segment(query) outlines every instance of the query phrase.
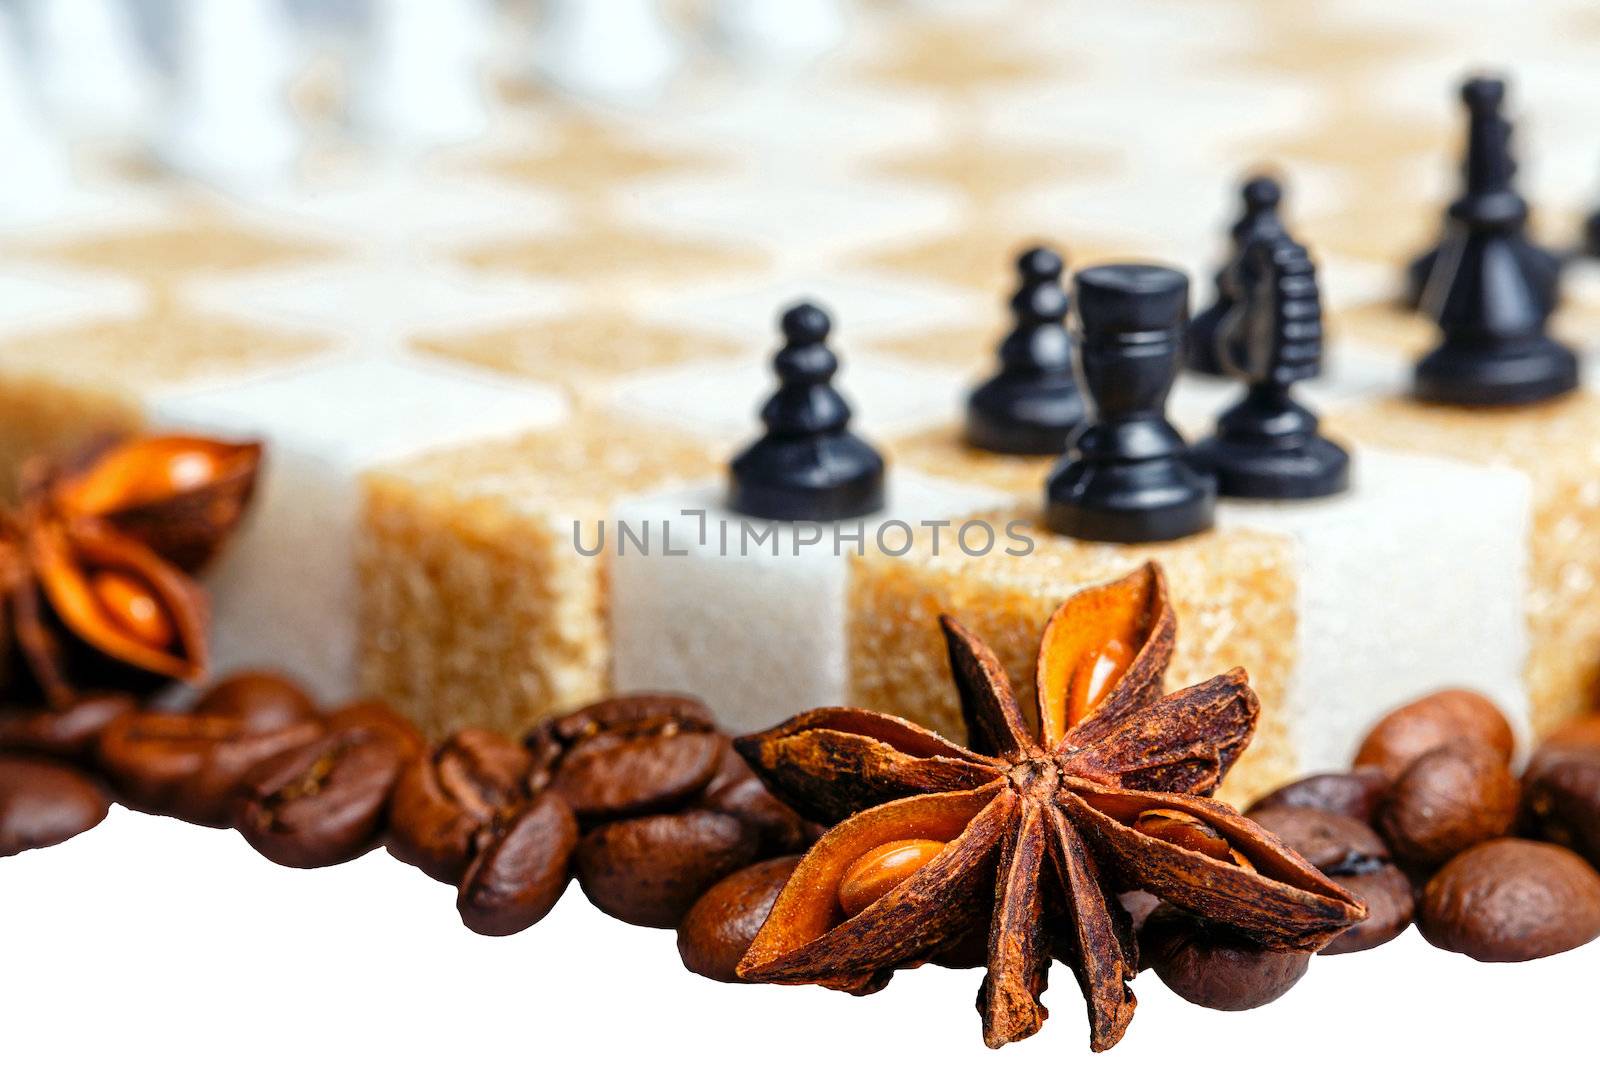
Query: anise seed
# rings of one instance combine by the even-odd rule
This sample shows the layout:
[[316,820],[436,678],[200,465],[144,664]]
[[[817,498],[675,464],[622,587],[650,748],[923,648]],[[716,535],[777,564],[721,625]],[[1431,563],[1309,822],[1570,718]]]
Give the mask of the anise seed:
[[1084,656],[1074,669],[1070,683],[1066,727],[1073,727],[1090,717],[1092,711],[1111,691],[1127,670],[1134,657],[1134,649],[1119,637],[1111,637],[1098,649]]
[[838,886],[839,903],[847,917],[853,917],[925,866],[945,847],[946,842],[926,839],[908,839],[888,842],[871,849],[853,862],[847,869]]
[[1162,841],[1249,869],[1254,869],[1250,861],[1230,845],[1226,838],[1197,818],[1186,813],[1171,809],[1151,809],[1139,814],[1132,825],[1135,830]]
[[121,571],[109,570],[92,575],[91,584],[97,600],[108,617],[124,632],[152,648],[167,648],[174,639],[173,627],[152,590],[138,578]]

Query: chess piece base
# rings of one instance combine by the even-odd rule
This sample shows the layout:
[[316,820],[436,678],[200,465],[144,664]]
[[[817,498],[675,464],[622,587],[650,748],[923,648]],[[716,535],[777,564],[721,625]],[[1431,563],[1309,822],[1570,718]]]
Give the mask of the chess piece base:
[[1318,434],[1319,421],[1314,413],[1294,401],[1284,383],[1264,382],[1252,386],[1244,397],[1219,417],[1217,434],[1195,445],[1190,459],[1216,478],[1219,495],[1247,499],[1310,499],[1338,494],[1350,486],[1350,458],[1345,449]]
[[755,443],[732,461],[729,500],[730,509],[752,517],[784,521],[810,520],[820,522],[857,517],[882,510],[885,500],[883,459],[870,446],[850,433],[787,439],[767,437]]
[[1553,399],[1575,390],[1580,383],[1577,358],[1571,350],[1547,337],[1537,337],[1509,350],[1501,343],[1477,353],[1447,341],[1424,356],[1414,370],[1413,397],[1426,402],[1462,406],[1509,406]]
[[1087,414],[1086,406],[1075,382],[1070,379],[1057,383],[1011,380],[998,377],[978,386],[968,401],[965,435],[968,445],[990,452],[1015,455],[1059,455],[1065,450],[1069,437],[1083,422]]
[[1291,448],[1266,451],[1249,446],[1212,437],[1195,446],[1194,461],[1215,475],[1219,495],[1232,498],[1270,500],[1287,499],[1313,499],[1336,495],[1346,490],[1350,482],[1350,456],[1342,447],[1323,437],[1314,437]]
[[1089,466],[1077,459],[1063,464],[1050,476],[1047,489],[1046,522],[1053,531],[1082,540],[1131,544],[1174,541],[1212,528],[1217,485],[1212,477],[1168,456],[1153,459],[1106,466]]

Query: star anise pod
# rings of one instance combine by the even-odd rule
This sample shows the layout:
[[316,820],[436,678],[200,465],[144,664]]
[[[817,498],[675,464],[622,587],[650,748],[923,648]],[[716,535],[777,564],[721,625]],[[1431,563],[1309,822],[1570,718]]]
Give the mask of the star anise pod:
[[260,459],[260,447],[195,437],[143,437],[103,446],[64,466],[33,460],[24,466],[21,505],[0,518],[0,606],[4,613],[3,698],[22,703],[41,697],[53,707],[67,707],[86,689],[148,690],[168,679],[195,681],[206,671],[206,595],[190,574],[210,559],[234,530],[249,500]]
[[772,790],[809,818],[838,823],[807,852],[738,969],[753,981],[821,984],[863,993],[880,988],[894,969],[928,961],[987,922],[987,973],[978,1000],[986,1042],[993,1048],[1034,1034],[1047,1016],[1041,998],[1052,953],[1070,965],[1087,1001],[1093,1050],[1106,1050],[1120,1039],[1133,1014],[1136,949],[1117,893],[1138,888],[1272,948],[1314,951],[1365,915],[1361,902],[1226,804],[1208,799],[1250,740],[1260,707],[1242,669],[1163,697],[1163,677],[1172,653],[1176,624],[1159,567],[1151,564],[1116,582],[1077,594],[1058,608],[1044,631],[1037,663],[1037,714],[1026,721],[1003,668],[988,647],[949,616],[941,619],[970,742],[965,748],[906,720],[857,708],[822,708],[736,743]]

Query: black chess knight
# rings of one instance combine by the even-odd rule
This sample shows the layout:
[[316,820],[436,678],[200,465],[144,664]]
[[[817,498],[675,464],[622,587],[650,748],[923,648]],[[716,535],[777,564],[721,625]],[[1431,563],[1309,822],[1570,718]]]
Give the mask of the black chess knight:
[[1216,296],[1213,303],[1194,317],[1190,324],[1184,358],[1186,369],[1209,376],[1221,376],[1228,373],[1218,349],[1221,326],[1232,305],[1223,278],[1251,241],[1259,237],[1276,235],[1285,231],[1278,210],[1282,194],[1280,183],[1269,177],[1257,176],[1245,182],[1239,191],[1244,210],[1230,231],[1232,245],[1229,258],[1215,273]]
[[1204,531],[1212,526],[1216,491],[1213,477],[1190,464],[1186,443],[1165,416],[1164,407],[1174,380],[1187,322],[1188,278],[1179,271],[1154,265],[1130,264],[1096,267],[1080,271],[1073,280],[1081,330],[1080,355],[1083,379],[1092,403],[1093,416],[1074,436],[1046,486],[1046,519],[1054,531],[1085,540],[1130,543],[1169,541]]
[[1405,302],[1439,321],[1438,273],[1451,274],[1454,264],[1441,261],[1454,233],[1466,225],[1493,224],[1501,230],[1500,253],[1506,268],[1514,270],[1523,277],[1522,285],[1548,314],[1558,302],[1561,261],[1557,255],[1534,244],[1525,234],[1529,207],[1513,187],[1516,165],[1510,146],[1512,126],[1502,113],[1506,89],[1504,79],[1476,76],[1464,82],[1459,93],[1468,113],[1467,148],[1462,168],[1464,191],[1448,210],[1441,242],[1415,258],[1407,268]]
[[859,516],[882,509],[884,502],[884,462],[870,445],[849,431],[850,407],[830,383],[839,364],[826,342],[831,326],[829,316],[816,305],[802,302],[785,311],[779,323],[786,342],[772,359],[780,386],[760,411],[767,431],[733,460],[730,469],[730,507],[736,512],[765,519],[827,521]]
[[1327,496],[1343,491],[1349,484],[1350,459],[1344,449],[1320,435],[1316,415],[1292,399],[1292,385],[1320,374],[1322,351],[1322,311],[1315,268],[1304,247],[1284,234],[1254,239],[1223,280],[1233,304],[1222,326],[1221,352],[1228,371],[1248,383],[1244,397],[1221,415],[1215,435],[1195,446],[1195,462],[1215,475],[1221,495],[1257,499],[1300,499]]
[[973,447],[999,453],[1030,455],[1058,455],[1064,450],[1069,434],[1083,422],[1086,408],[1073,373],[1071,339],[1065,323],[1070,302],[1060,283],[1063,259],[1051,249],[1035,246],[1018,258],[1019,286],[1010,303],[1015,325],[999,345],[999,371],[972,391],[967,404],[966,440]]
[[1548,337],[1545,328],[1555,300],[1556,262],[1550,254],[1533,246],[1525,235],[1527,204],[1511,185],[1515,169],[1509,150],[1510,126],[1499,114],[1504,88],[1498,80],[1474,79],[1462,90],[1472,114],[1466,193],[1451,205],[1446,236],[1435,255],[1422,296],[1422,309],[1440,325],[1443,341],[1419,361],[1414,374],[1414,395],[1425,401],[1466,406],[1512,405],[1549,399],[1574,390],[1578,384],[1578,365],[1574,352]]

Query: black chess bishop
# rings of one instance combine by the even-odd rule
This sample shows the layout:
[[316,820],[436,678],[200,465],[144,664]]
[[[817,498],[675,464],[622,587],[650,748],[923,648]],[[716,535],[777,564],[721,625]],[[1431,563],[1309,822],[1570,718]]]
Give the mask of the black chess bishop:
[[1547,322],[1554,305],[1557,265],[1553,256],[1531,244],[1525,234],[1528,208],[1511,184],[1515,169],[1509,148],[1510,126],[1499,114],[1505,87],[1496,79],[1472,79],[1462,91],[1472,115],[1465,193],[1451,205],[1445,238],[1435,254],[1422,295],[1422,309],[1437,322],[1443,335],[1440,344],[1421,359],[1414,373],[1413,394],[1425,401],[1466,406],[1512,405],[1546,400],[1570,392],[1578,386],[1578,364],[1574,352],[1546,335]]
[[1194,317],[1189,326],[1183,361],[1187,369],[1204,375],[1221,376],[1227,372],[1218,349],[1221,326],[1231,307],[1231,299],[1224,284],[1224,277],[1249,243],[1256,238],[1280,234],[1285,230],[1278,211],[1282,196],[1281,185],[1268,176],[1257,176],[1245,181],[1240,190],[1242,213],[1230,230],[1231,250],[1229,257],[1215,273],[1215,297],[1213,303]]
[[1165,416],[1165,403],[1174,381],[1188,319],[1188,279],[1182,272],[1154,265],[1126,264],[1088,268],[1074,276],[1074,294],[1080,326],[1080,363],[1093,414],[1074,436],[1046,486],[1046,519],[1054,531],[1085,540],[1127,543],[1170,541],[1211,528],[1217,489],[1213,477],[1192,465],[1186,443]]
[[1441,242],[1415,258],[1407,267],[1405,302],[1438,320],[1439,305],[1434,278],[1442,266],[1447,276],[1454,265],[1440,262],[1454,232],[1464,225],[1492,224],[1503,230],[1499,253],[1506,265],[1496,269],[1513,269],[1523,277],[1522,285],[1548,314],[1558,304],[1561,257],[1533,243],[1526,234],[1528,207],[1514,187],[1516,165],[1510,143],[1512,125],[1502,114],[1506,88],[1503,78],[1473,77],[1464,82],[1459,92],[1468,116],[1465,157],[1462,166],[1464,192],[1448,209]]
[[1348,488],[1350,461],[1347,451],[1320,434],[1317,416],[1292,398],[1294,384],[1320,374],[1323,346],[1321,301],[1314,265],[1305,249],[1286,234],[1253,239],[1223,280],[1232,306],[1223,324],[1220,350],[1228,371],[1246,383],[1245,395],[1219,417],[1216,434],[1195,446],[1194,461],[1215,475],[1220,495],[1259,499],[1301,499],[1328,496]]
[[880,510],[884,504],[885,465],[875,448],[849,431],[850,407],[830,382],[839,368],[837,359],[826,343],[831,327],[829,316],[813,303],[798,303],[785,311],[779,323],[785,341],[772,360],[780,386],[760,411],[766,432],[730,462],[730,508],[742,514],[773,520],[822,522],[854,517]]
[[1025,455],[1060,455],[1071,432],[1081,424],[1087,410],[1073,372],[1071,337],[1065,324],[1070,300],[1060,282],[1064,266],[1061,256],[1045,246],[1026,250],[1017,261],[1018,287],[1010,302],[1013,326],[998,348],[999,370],[969,394],[965,434],[968,444],[991,452]]

